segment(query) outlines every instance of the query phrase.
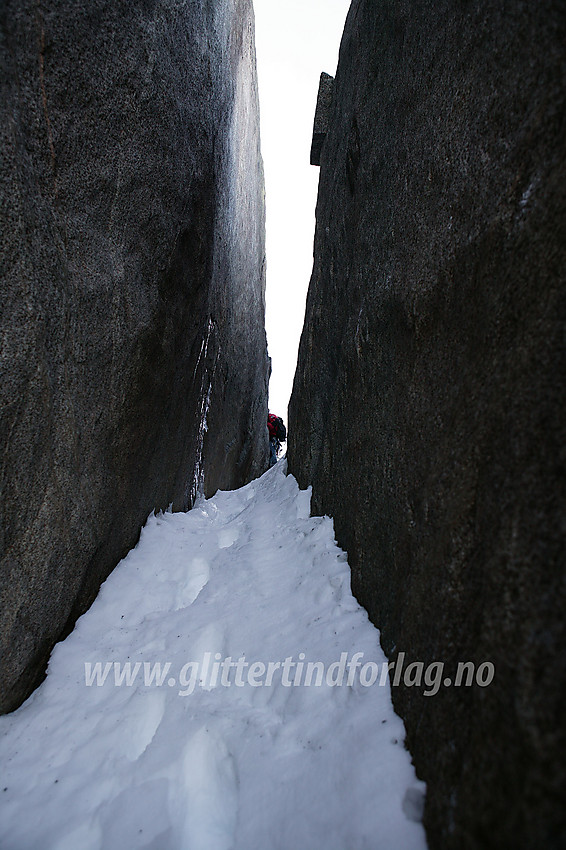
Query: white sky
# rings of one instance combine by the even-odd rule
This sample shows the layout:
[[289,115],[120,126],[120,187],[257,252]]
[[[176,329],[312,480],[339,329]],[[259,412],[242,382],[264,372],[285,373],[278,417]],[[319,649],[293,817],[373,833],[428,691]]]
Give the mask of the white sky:
[[350,0],[254,0],[261,117],[261,134],[266,183],[267,247],[266,325],[269,351],[272,361],[269,407],[287,421],[287,407],[295,371],[298,345],[304,317],[305,299],[311,272],[319,168],[309,165],[312,131],[320,73],[324,71],[335,76],[339,47]]

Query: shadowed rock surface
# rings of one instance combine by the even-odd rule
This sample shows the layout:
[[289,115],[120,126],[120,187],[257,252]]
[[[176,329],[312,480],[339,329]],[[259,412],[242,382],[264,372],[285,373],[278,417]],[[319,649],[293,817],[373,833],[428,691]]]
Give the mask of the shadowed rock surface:
[[310,165],[320,165],[322,147],[327,134],[331,113],[334,78],[323,71],[320,76],[315,115],[313,125],[313,133],[310,156]]
[[0,709],[14,709],[41,678],[50,649],[92,601],[102,580],[135,542],[151,509],[188,508],[200,486],[208,493],[241,485],[267,468],[267,361],[264,325],[264,209],[251,0],[90,2],[7,0],[0,11],[2,161],[0,166],[2,257],[1,360]]
[[394,702],[407,723],[407,741],[419,774],[429,784],[425,820],[432,848],[561,848],[566,846],[565,699],[564,470],[564,291],[566,260],[566,6],[556,2],[501,4],[489,0],[422,2],[354,0],[347,20],[335,83],[333,113],[321,156],[314,265],[289,416],[289,467],[302,486],[313,485],[313,510],[333,516],[338,542],[348,551],[354,591],[378,627],[390,659],[405,651],[405,663],[441,661],[453,681],[458,661],[493,662],[496,677],[489,687],[442,687],[436,696],[423,697],[424,686],[394,688]]

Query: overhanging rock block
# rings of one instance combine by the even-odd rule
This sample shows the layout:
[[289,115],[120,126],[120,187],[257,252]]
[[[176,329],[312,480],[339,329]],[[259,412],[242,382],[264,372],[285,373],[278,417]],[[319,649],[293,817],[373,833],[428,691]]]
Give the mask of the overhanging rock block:
[[334,85],[334,78],[323,71],[320,77],[316,108],[314,121],[312,142],[310,156],[310,165],[320,166],[320,162],[322,147],[328,131],[330,121],[330,117]]

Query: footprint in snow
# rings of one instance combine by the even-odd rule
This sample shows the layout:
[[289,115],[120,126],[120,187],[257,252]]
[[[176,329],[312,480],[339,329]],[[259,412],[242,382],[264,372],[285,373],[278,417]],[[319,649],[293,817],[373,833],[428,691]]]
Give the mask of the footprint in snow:
[[190,606],[197,598],[202,590],[208,582],[210,574],[210,568],[208,563],[204,557],[193,557],[189,562],[186,578],[183,582],[180,582],[177,591],[174,610],[178,610]]
[[184,783],[184,791],[186,795],[186,816],[184,821],[182,846],[189,847],[193,850],[231,850],[234,845],[234,836],[237,820],[238,797],[236,772],[234,760],[221,736],[207,726],[203,726],[190,740],[185,748],[183,763]]
[[221,531],[219,535],[218,544],[220,549],[228,548],[234,544],[239,538],[239,530],[235,527],[230,528],[226,528]]

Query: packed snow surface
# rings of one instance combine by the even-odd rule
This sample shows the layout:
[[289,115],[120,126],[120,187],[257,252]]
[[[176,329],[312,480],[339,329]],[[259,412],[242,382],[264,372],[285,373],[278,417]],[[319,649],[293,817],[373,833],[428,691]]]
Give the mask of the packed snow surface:
[[221,492],[187,512],[150,516],[138,544],[107,579],[91,609],[79,619],[72,634],[54,648],[45,682],[16,713],[0,718],[0,847],[4,850],[233,850],[422,850],[427,847],[419,815],[424,793],[404,746],[404,726],[393,710],[377,632],[351,594],[346,556],[335,544],[331,519],[309,516],[310,492],[300,490],[281,461],[260,479],[235,492]]

